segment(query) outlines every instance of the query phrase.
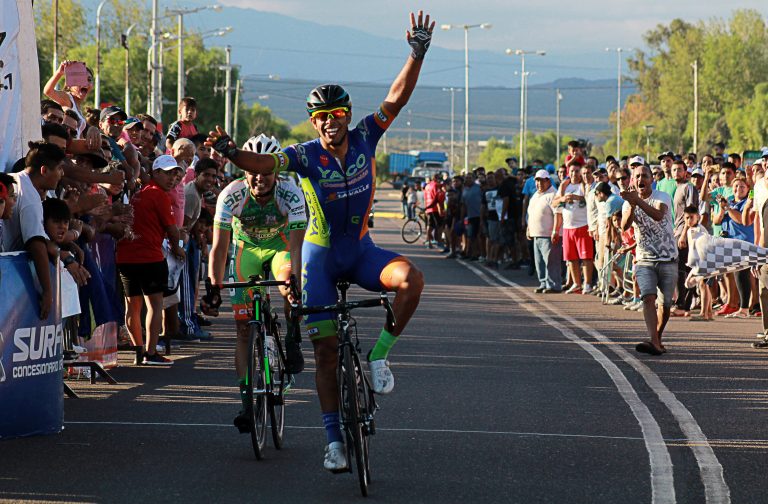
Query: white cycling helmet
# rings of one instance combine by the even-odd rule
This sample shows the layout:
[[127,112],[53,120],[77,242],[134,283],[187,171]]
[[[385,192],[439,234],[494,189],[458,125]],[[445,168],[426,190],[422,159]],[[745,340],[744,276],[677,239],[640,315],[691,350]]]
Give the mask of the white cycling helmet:
[[263,134],[251,137],[243,144],[243,150],[249,151],[262,154],[276,153],[281,150],[281,146],[278,140],[274,136],[268,137]]

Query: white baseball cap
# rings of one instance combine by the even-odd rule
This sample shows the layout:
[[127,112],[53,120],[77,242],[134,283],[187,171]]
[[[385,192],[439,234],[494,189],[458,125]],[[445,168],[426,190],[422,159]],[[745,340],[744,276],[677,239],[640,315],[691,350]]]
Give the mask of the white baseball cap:
[[763,147],[761,155],[763,158],[768,157],[768,147]]
[[635,156],[631,158],[630,157],[629,164],[630,166],[639,165],[645,165],[646,163],[644,158],[640,156]]
[[704,170],[700,167],[696,166],[691,172],[691,176],[704,176]]
[[548,171],[544,169],[539,169],[535,174],[535,179],[551,179],[550,175]]
[[152,167],[153,170],[162,170],[167,171],[175,169],[180,168],[177,162],[173,156],[169,155],[161,155],[154,160]]

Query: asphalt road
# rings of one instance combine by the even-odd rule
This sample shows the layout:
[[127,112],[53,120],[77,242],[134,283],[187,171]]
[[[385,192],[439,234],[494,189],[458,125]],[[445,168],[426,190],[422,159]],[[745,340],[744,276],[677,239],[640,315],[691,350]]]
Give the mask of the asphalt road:
[[[665,340],[669,353],[659,358],[636,354],[633,349],[644,328],[640,314],[602,305],[595,296],[532,294],[533,281],[525,271],[490,271],[477,264],[450,260],[420,245],[405,245],[399,237],[400,219],[378,217],[372,234],[378,243],[408,255],[424,271],[427,283],[418,313],[390,356],[397,382],[394,393],[381,399],[371,451],[373,483],[369,500],[376,502],[565,502],[572,503],[658,502],[767,502],[763,489],[768,438],[762,431],[768,398],[767,353],[748,347],[760,325],[756,320],[701,323],[671,320]],[[239,435],[230,422],[239,408],[233,368],[233,323],[227,312],[214,322],[214,342],[185,345],[176,351],[171,370],[130,366],[130,354],[121,354],[121,367],[112,370],[119,385],[69,381],[82,398],[65,400],[65,431],[58,435],[0,442],[0,501],[107,502],[250,502],[269,500],[284,502],[357,502],[361,499],[355,476],[324,473],[321,466],[324,434],[314,391],[313,364],[299,377],[287,409],[286,447],[281,452],[269,447],[264,461],[255,461],[248,436]],[[357,317],[367,350],[384,319],[375,309]],[[378,193],[380,211],[397,211],[396,193],[385,189]]]

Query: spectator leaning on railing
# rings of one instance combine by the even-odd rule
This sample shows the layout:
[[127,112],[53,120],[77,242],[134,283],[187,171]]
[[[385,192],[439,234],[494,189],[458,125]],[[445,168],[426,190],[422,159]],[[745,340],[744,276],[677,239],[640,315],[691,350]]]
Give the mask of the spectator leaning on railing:
[[3,249],[8,252],[26,250],[33,262],[42,291],[40,301],[40,319],[46,319],[52,307],[53,297],[48,256],[48,242],[43,223],[43,209],[42,202],[47,191],[55,190],[63,174],[64,151],[55,145],[42,142],[29,142],[29,150],[25,158],[25,170],[14,175],[17,199],[11,217],[3,228]]

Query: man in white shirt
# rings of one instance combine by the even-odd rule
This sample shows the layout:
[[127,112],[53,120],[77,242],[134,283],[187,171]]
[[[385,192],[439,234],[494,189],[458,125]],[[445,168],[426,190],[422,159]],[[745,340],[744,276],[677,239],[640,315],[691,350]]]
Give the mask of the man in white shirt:
[[53,304],[53,297],[47,248],[47,237],[44,227],[42,202],[47,191],[54,190],[63,175],[64,151],[55,145],[44,142],[29,142],[29,151],[25,158],[25,170],[13,175],[17,188],[17,200],[10,219],[3,228],[3,249],[8,252],[25,250],[33,262],[42,291],[40,301],[40,320],[47,319]]
[[[636,277],[643,303],[643,311],[649,339],[636,345],[636,351],[659,356],[666,351],[661,342],[663,332],[668,320],[679,269],[677,263],[678,251],[673,229],[672,214],[670,210],[672,203],[670,196],[665,192],[652,189],[652,177],[651,170],[640,156],[635,156],[629,161],[632,167],[636,190],[622,191],[621,196],[625,201],[622,211],[622,228],[625,232],[631,225],[634,229],[637,243],[636,252]],[[658,296],[659,308],[655,307]]]
[[528,239],[533,241],[534,258],[536,270],[540,285],[534,292],[539,293],[560,293],[562,283],[561,265],[562,257],[562,246],[560,238],[560,231],[562,224],[562,208],[552,205],[557,193],[552,185],[549,173],[543,169],[537,171],[535,175],[535,183],[537,191],[530,198],[527,210],[527,224],[526,234]]
[[569,178],[563,181],[552,204],[562,206],[563,232],[563,256],[568,265],[569,276],[572,281],[571,287],[565,293],[577,293],[582,291],[582,278],[579,273],[579,262],[581,262],[581,268],[583,275],[583,293],[588,295],[592,290],[591,281],[594,269],[594,242],[588,231],[588,224],[587,203],[580,171],[585,161],[580,157],[573,157],[566,162],[569,173]]

